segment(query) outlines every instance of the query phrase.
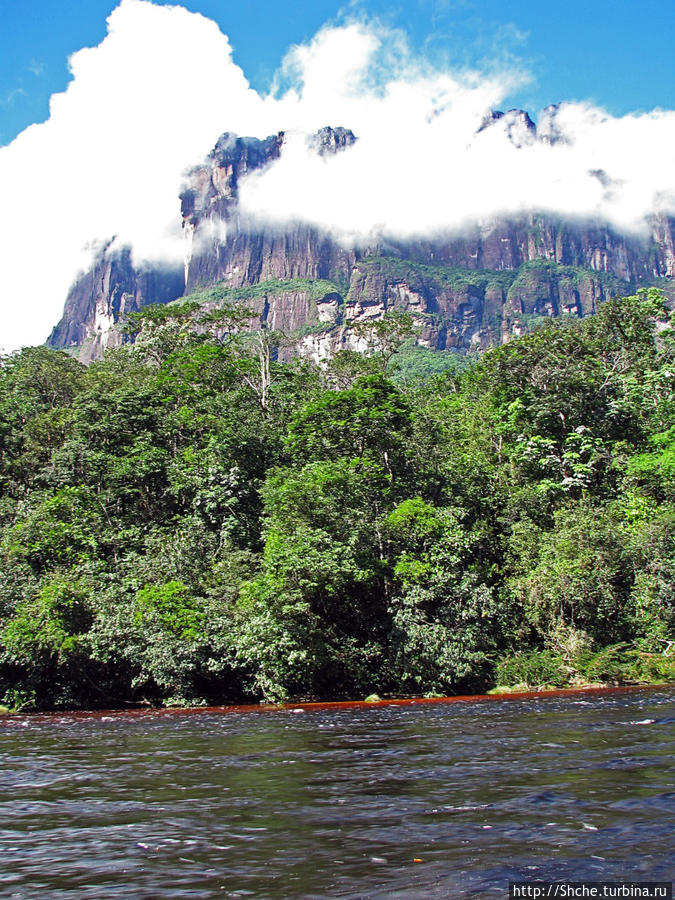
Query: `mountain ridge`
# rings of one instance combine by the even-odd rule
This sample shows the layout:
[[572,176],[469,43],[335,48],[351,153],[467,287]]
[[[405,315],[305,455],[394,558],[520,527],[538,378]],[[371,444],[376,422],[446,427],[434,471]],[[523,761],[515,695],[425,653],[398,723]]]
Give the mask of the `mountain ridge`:
[[[308,331],[295,349],[320,360],[345,347],[357,347],[348,323],[378,319],[391,311],[409,312],[420,330],[419,342],[434,349],[483,350],[526,332],[535,319],[560,315],[590,316],[609,296],[629,294],[638,287],[675,274],[675,220],[662,214],[650,217],[648,235],[625,235],[603,222],[573,220],[539,211],[469,225],[462,231],[416,240],[374,240],[368,245],[345,246],[325,231],[302,221],[285,226],[251,223],[240,215],[239,186],[249,175],[274,164],[281,156],[286,138],[284,131],[262,140],[223,133],[204,162],[189,170],[179,200],[186,243],[183,268],[152,265],[133,266],[130,248],[104,247],[89,270],[75,282],[66,300],[63,317],[50,336],[49,346],[68,349],[85,362],[126,340],[118,324],[129,314],[150,303],[164,303],[219,285],[224,292],[274,282],[276,286],[255,309],[257,322],[282,323],[288,332]],[[524,111],[492,112],[480,128],[500,127],[516,147],[537,140],[550,144],[563,139],[555,130],[555,108],[550,108],[539,130]],[[359,139],[348,128],[326,127],[307,137],[308,147],[321,156],[348,151]],[[335,288],[318,301],[283,282],[330,282]]]

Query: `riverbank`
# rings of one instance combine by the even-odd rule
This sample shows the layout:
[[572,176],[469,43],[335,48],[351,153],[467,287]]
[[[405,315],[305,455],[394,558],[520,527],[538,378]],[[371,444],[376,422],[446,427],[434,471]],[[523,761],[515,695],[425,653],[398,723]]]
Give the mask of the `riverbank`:
[[617,695],[662,690],[675,689],[675,684],[665,684],[614,686],[584,686],[555,689],[497,692],[451,696],[360,699],[329,701],[303,701],[282,703],[234,704],[212,706],[160,707],[141,706],[121,709],[38,711],[6,712],[0,711],[0,724],[10,723],[15,720],[48,721],[52,719],[60,721],[65,717],[80,719],[96,718],[107,719],[163,715],[174,716],[203,714],[254,713],[302,713],[306,712],[391,707],[411,707],[433,705],[496,702],[505,701],[543,700],[577,696]]

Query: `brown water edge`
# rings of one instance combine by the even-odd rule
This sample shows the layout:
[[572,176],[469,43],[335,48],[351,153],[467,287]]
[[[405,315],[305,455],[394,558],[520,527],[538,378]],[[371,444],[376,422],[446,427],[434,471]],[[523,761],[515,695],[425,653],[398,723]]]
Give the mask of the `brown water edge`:
[[295,703],[271,704],[266,703],[195,707],[142,707],[127,709],[95,710],[72,710],[0,714],[0,726],[15,725],[28,720],[37,724],[60,723],[66,720],[157,717],[155,716],[188,716],[201,714],[264,713],[319,711],[328,710],[413,706],[435,704],[516,701],[590,695],[608,695],[660,690],[675,689],[675,684],[652,684],[646,685],[577,687],[559,689],[436,697],[391,698],[372,701],[360,700],[299,702]]

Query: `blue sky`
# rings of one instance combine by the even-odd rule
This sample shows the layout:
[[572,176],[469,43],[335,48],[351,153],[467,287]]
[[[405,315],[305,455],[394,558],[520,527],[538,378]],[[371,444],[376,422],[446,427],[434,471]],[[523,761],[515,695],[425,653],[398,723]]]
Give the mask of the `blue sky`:
[[[243,3],[230,0],[186,0],[182,5],[215,20],[234,46],[234,57],[255,89],[265,90],[289,46],[309,39],[325,22],[338,20],[346,12],[377,16],[405,30],[414,46],[435,60],[445,57],[462,64],[486,64],[512,57],[534,76],[530,85],[511,98],[511,103],[535,111],[559,100],[591,100],[617,115],[632,111],[675,107],[675,3],[671,0],[568,0],[556,3],[526,0],[504,4],[502,0],[401,0],[397,3],[369,0],[346,4],[330,0],[286,0],[251,0]],[[13,0],[0,0],[0,145],[10,142],[25,126],[47,119],[49,95],[64,90],[69,80],[67,57],[82,47],[97,45],[105,36],[105,19],[117,4],[111,0],[34,0],[26,4]]]

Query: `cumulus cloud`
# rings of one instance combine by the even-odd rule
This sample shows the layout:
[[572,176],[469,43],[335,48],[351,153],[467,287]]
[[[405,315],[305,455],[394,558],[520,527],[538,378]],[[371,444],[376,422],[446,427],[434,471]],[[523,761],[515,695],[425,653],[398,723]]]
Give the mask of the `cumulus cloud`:
[[[281,97],[277,105],[297,132],[289,134],[280,161],[247,179],[241,190],[241,206],[255,221],[310,221],[349,242],[383,234],[397,239],[457,231],[470,222],[487,226],[497,216],[519,215],[527,210],[546,210],[568,217],[603,220],[626,232],[641,230],[650,211],[675,211],[675,112],[663,111],[616,117],[587,104],[567,103],[540,113],[538,137],[514,114],[481,128],[486,112],[499,106],[524,76],[517,71],[501,71],[498,76],[431,71],[412,58],[399,34],[394,55],[377,31],[356,25],[322,31],[309,45],[292,51],[286,65],[295,70],[298,86]],[[300,131],[318,128],[320,121],[349,126],[360,138],[348,152],[332,157],[317,157]]]
[[[28,128],[0,152],[0,192],[4,205],[0,236],[3,253],[3,293],[0,308],[0,347],[41,342],[59,316],[67,289],[78,270],[87,267],[93,249],[115,237],[119,244],[132,243],[136,260],[178,260],[183,252],[177,198],[185,168],[201,161],[223,130],[262,138],[283,129],[288,135],[280,161],[242,184],[242,204],[253,219],[278,223],[301,219],[329,229],[346,241],[359,241],[379,232],[394,236],[425,235],[533,207],[555,210],[563,214],[604,217],[623,228],[635,228],[652,208],[675,209],[675,112],[662,112],[613,118],[601,110],[578,104],[562,105],[548,128],[565,138],[554,143],[531,140],[526,132],[515,142],[507,118],[480,131],[484,113],[501,105],[526,76],[516,69],[485,74],[434,67],[409,51],[404,34],[375,24],[354,22],[321,30],[308,44],[291,48],[269,95],[255,93],[233,61],[229,41],[212,21],[179,7],[157,6],[147,0],[123,0],[108,18],[108,34],[99,46],[78,51],[70,60],[73,79],[65,92],[52,97],[48,122]],[[319,158],[308,150],[305,136],[326,125],[350,127],[360,140],[338,156]],[[541,116],[540,131],[546,131],[546,116]]]
[[108,34],[99,46],[80,50],[69,59],[73,78],[65,92],[51,97],[49,121],[27,128],[9,146],[0,148],[0,191],[4,212],[0,226],[2,254],[2,296],[0,300],[0,346],[10,349],[22,344],[41,343],[59,316],[67,290],[77,272],[88,265],[92,247],[116,236],[119,243],[132,242],[138,258],[174,257],[182,253],[177,197],[184,168],[203,157],[228,122],[233,130],[248,132],[262,100],[249,87],[240,69],[232,63],[230,44],[212,21],[178,7],[162,7],[140,0],[124,0],[108,19]]

